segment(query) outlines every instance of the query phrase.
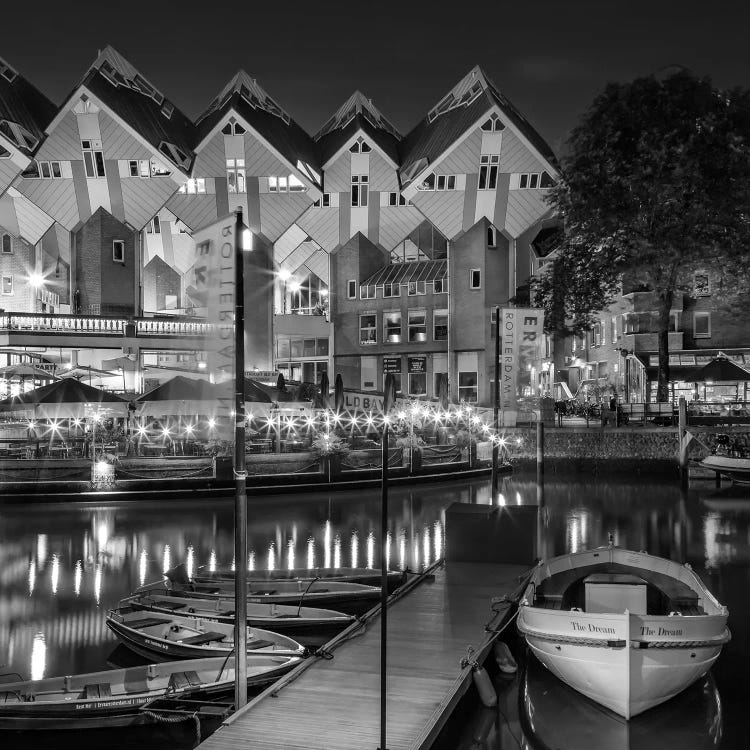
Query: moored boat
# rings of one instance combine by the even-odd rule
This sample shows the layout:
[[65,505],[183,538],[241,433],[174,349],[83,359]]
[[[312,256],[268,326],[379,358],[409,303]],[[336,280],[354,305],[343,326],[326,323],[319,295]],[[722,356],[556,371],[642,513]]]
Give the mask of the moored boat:
[[734,483],[741,484],[750,484],[750,457],[718,454],[710,454],[700,462],[700,466],[706,469],[712,470],[731,478]]
[[[355,616],[332,610],[312,607],[287,606],[269,603],[247,603],[247,625],[277,632],[293,638],[305,646],[320,646],[354,621]],[[206,599],[177,596],[166,592],[145,592],[122,599],[120,606],[155,612],[193,616],[206,620],[233,624],[235,619],[234,601],[233,597]]]
[[[143,710],[152,700],[167,696],[177,698],[187,696],[214,697],[231,694],[234,688],[234,663],[232,659],[222,658],[184,660],[75,675],[0,684],[0,729],[27,730],[52,730],[131,726],[155,722],[154,716]],[[302,656],[270,655],[247,664],[248,687],[259,687],[273,682],[302,661]]]
[[668,700],[707,673],[730,638],[727,607],[720,605],[688,565],[611,546],[565,555],[540,562],[531,577],[519,606],[518,628],[541,663],[570,686],[627,719]]
[[[352,614],[360,614],[375,605],[380,597],[380,588],[363,584],[336,581],[302,580],[249,581],[247,587],[247,603],[273,603],[281,605],[322,607]],[[203,599],[224,599],[234,596],[234,581],[193,582],[167,578],[166,581],[158,581],[146,584],[137,589],[135,593],[168,592],[187,597],[195,597]]]
[[[145,615],[143,610],[126,607],[107,612],[106,624],[129,649],[147,658],[162,661],[182,659],[226,656],[234,651],[234,625],[178,615]],[[304,656],[305,650],[303,646],[288,636],[257,628],[247,628],[247,651],[248,663],[252,663],[256,658],[264,659],[268,656]]]

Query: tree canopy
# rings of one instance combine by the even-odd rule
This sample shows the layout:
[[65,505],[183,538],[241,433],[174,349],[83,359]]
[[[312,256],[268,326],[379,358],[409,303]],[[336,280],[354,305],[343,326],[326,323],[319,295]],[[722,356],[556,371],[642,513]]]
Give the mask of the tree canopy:
[[595,316],[615,300],[625,281],[628,288],[652,291],[658,301],[657,324],[659,359],[658,398],[666,401],[668,382],[668,334],[670,314],[676,293],[691,290],[694,271],[709,268],[723,295],[743,295],[750,277],[750,92],[739,88],[725,91],[715,88],[710,80],[681,69],[668,75],[643,77],[626,84],[610,84],[597,96],[568,140],[568,154],[562,163],[561,180],[549,196],[564,222],[565,240],[556,258],[534,283],[535,301],[546,309],[548,330],[561,334],[578,333],[590,328]]

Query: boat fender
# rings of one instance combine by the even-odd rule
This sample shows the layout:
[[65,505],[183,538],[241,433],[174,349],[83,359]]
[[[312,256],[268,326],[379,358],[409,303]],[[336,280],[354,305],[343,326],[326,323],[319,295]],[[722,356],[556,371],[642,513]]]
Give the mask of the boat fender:
[[503,641],[496,641],[493,650],[495,659],[500,671],[506,674],[514,674],[517,670],[517,664],[507,644]]
[[187,609],[188,613],[193,614],[195,613],[195,609],[191,607]]
[[496,711],[489,708],[483,708],[476,722],[472,732],[472,748],[482,748],[489,737],[491,731],[496,724],[498,715]]
[[571,607],[570,610],[572,612],[580,612],[583,610],[579,607]]
[[490,708],[497,705],[497,694],[486,670],[475,661],[472,667],[472,673],[475,686],[476,685],[482,704],[486,707]]
[[170,627],[170,631],[175,633],[178,632],[179,632],[180,628],[178,625],[174,624]]
[[679,616],[683,616],[681,612],[677,611],[670,611],[668,616],[670,617]]

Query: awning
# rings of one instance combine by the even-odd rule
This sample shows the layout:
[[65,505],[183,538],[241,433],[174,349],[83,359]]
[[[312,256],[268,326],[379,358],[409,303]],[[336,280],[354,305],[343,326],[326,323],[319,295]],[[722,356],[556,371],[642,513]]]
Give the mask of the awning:
[[411,282],[441,280],[447,278],[447,260],[439,260],[408,262],[392,264],[383,268],[361,283],[361,286],[381,286],[387,284],[407,284]]

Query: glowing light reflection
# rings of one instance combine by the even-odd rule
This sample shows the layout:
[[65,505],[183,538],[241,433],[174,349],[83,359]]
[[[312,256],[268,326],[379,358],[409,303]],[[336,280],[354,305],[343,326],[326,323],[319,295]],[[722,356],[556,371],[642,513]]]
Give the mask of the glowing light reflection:
[[331,568],[331,530],[330,521],[326,521],[324,529],[324,568]]
[[275,545],[272,541],[269,546],[267,560],[267,570],[275,570],[276,566],[276,562]]
[[81,586],[82,582],[82,562],[79,558],[75,565],[74,576],[74,592],[76,596],[80,595]]
[[101,590],[102,586],[102,567],[99,563],[95,568],[94,589],[95,598],[97,605],[100,603]]
[[372,568],[374,567],[374,556],[375,538],[374,534],[371,530],[367,536],[366,545],[367,567]]
[[139,581],[141,586],[144,585],[146,579],[148,564],[148,553],[146,549],[142,549],[139,556]]
[[307,568],[312,570],[315,566],[315,550],[314,548],[315,544],[314,539],[312,536],[308,538],[307,547]]
[[48,551],[48,538],[46,534],[37,534],[37,560],[40,570],[43,569],[47,559]]
[[352,532],[350,550],[351,567],[358,567],[359,542],[359,538],[358,533],[355,528]]
[[250,550],[248,557],[248,571],[254,571],[256,566],[256,554],[254,550]]
[[210,572],[215,572],[217,563],[215,550],[212,549],[210,554],[208,566]]
[[521,505],[522,503],[520,492],[516,492],[516,501],[517,505]]
[[295,565],[295,550],[294,539],[290,538],[287,543],[287,569],[290,570],[294,569]]
[[188,578],[191,579],[193,578],[194,568],[194,549],[192,545],[190,545],[187,550],[187,554],[186,565]]
[[334,539],[333,562],[333,568],[341,568],[341,541],[340,537],[337,533]]
[[406,570],[406,531],[402,529],[399,536],[399,570]]
[[29,564],[28,581],[29,595],[33,593],[35,585],[36,577],[36,568],[35,563],[32,559]]
[[164,548],[163,555],[163,563],[162,565],[163,573],[166,573],[171,567],[171,548],[169,544],[166,544]]
[[423,541],[423,547],[422,551],[424,560],[425,567],[429,565],[430,561],[430,556],[432,547],[431,544],[430,532],[429,528],[425,528],[424,532]]
[[32,680],[40,680],[44,678],[46,666],[46,650],[47,650],[45,637],[43,633],[39,632],[34,635],[31,653],[30,675]]
[[59,581],[60,565],[59,556],[56,554],[54,554],[52,559],[51,572],[51,585],[52,593],[55,594],[57,593]]
[[442,525],[440,521],[436,521],[434,524],[434,554],[436,560],[441,558],[443,554],[443,546],[442,529]]

